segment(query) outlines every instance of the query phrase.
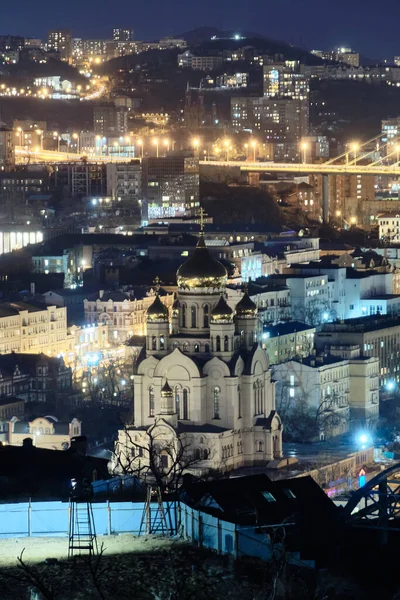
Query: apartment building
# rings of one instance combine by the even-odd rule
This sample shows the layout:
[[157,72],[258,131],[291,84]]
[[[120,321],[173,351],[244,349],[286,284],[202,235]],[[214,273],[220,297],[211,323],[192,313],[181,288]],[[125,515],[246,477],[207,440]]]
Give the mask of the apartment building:
[[72,55],[72,33],[70,30],[62,29],[56,29],[48,32],[47,41],[47,51],[54,51],[59,53],[61,60],[68,62],[70,62]]
[[379,359],[379,382],[381,387],[391,382],[400,382],[400,325],[398,320],[387,316],[372,315],[361,318],[344,320],[340,322],[328,323],[323,324],[321,330],[315,334],[315,342],[317,350],[330,352],[331,346],[358,346],[360,357],[374,357]]
[[0,304],[0,354],[6,354],[12,352],[18,352],[36,354],[43,352],[51,356],[68,354],[71,350],[67,330],[67,315],[66,308],[61,308],[54,306],[48,306],[32,302],[10,302]]
[[112,197],[115,200],[123,202],[127,201],[132,203],[141,201],[142,196],[141,173],[141,166],[139,161],[135,162],[130,163],[111,163],[106,165],[107,187],[107,195]]
[[400,214],[386,213],[378,217],[379,233],[379,239],[384,241],[390,243],[396,244],[400,242]]
[[273,378],[276,382],[276,403],[279,414],[289,415],[294,413],[301,408],[301,412],[310,419],[310,426],[316,424],[316,430],[312,435],[321,440],[339,435],[348,431],[350,427],[350,399],[349,366],[348,361],[338,357],[328,355],[310,356],[301,360],[291,360],[273,366]]
[[262,346],[266,351],[271,365],[281,363],[299,357],[307,357],[311,354],[314,347],[314,338],[316,329],[304,323],[297,321],[288,321],[288,322],[271,325],[264,327],[262,335]]
[[[154,293],[140,298],[132,298],[127,294],[120,292],[111,292],[100,290],[99,294],[95,294],[90,296],[84,300],[84,311],[86,324],[103,324],[108,326],[108,338],[110,344],[119,344],[124,342],[135,335],[141,336],[146,335],[146,311],[154,300]],[[163,303],[171,310],[174,299],[173,293],[160,296]]]
[[[290,290],[287,286],[272,284],[267,279],[262,282],[253,284],[251,282],[248,287],[249,294],[252,300],[257,306],[261,323],[265,325],[274,324],[284,321],[288,321],[291,317],[291,307]],[[226,287],[227,297],[227,302],[234,311],[237,303],[241,300],[243,293],[241,289]]]
[[11,169],[15,167],[15,136],[13,131],[5,128],[1,128],[1,119],[0,121],[0,170],[7,170]]

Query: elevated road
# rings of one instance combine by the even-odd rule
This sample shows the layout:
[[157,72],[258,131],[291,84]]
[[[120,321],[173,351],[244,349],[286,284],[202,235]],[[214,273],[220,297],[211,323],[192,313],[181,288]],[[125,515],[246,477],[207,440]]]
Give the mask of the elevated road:
[[312,173],[325,175],[334,174],[342,174],[357,175],[359,174],[376,176],[381,175],[400,175],[400,165],[397,163],[390,165],[373,164],[369,165],[355,164],[335,164],[331,162],[318,164],[308,163],[287,163],[240,161],[220,161],[207,160],[199,162],[201,166],[210,166],[221,168],[240,168],[241,171],[266,172],[280,172],[291,173],[301,175]]

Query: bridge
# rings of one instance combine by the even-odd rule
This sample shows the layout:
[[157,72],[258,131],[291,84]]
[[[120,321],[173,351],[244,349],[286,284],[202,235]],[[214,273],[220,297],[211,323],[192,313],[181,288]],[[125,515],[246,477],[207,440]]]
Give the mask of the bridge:
[[392,531],[400,531],[400,463],[396,463],[378,474],[370,480],[363,486],[353,493],[350,499],[343,510],[344,519],[349,523],[356,526],[363,526]]

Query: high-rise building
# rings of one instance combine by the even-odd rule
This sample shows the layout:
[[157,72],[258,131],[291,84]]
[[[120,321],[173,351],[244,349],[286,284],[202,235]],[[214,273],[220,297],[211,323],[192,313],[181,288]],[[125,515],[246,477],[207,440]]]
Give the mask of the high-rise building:
[[81,196],[82,197],[105,196],[107,187],[106,172],[106,165],[97,163],[76,163],[60,163],[55,167],[54,174],[54,185],[61,191],[73,197]]
[[132,28],[114,28],[113,31],[113,38],[114,40],[119,42],[130,41],[134,41],[134,29]]
[[72,34],[71,30],[59,29],[48,31],[47,46],[47,50],[51,51],[55,51],[59,53],[62,61],[70,62],[72,55]]
[[152,218],[166,217],[184,213],[186,209],[194,208],[199,203],[199,163],[197,158],[177,154],[166,157],[151,157],[143,159],[142,168],[142,193],[143,197],[142,220],[147,221]]
[[309,115],[308,110],[308,104],[299,99],[286,98],[252,97],[231,97],[231,104],[232,124],[235,130],[262,134],[266,142],[274,143],[274,159],[279,160],[294,160],[300,154],[300,141],[308,132]]
[[107,177],[107,195],[118,201],[132,204],[137,204],[141,199],[141,180],[142,174],[139,160],[131,163],[110,163],[106,165]]
[[128,109],[124,106],[99,106],[94,108],[94,134],[109,137],[116,137],[125,135],[128,129]]
[[263,70],[263,92],[265,97],[286,98],[305,100],[308,104],[309,88],[309,79],[303,74],[298,71],[299,66],[297,61],[287,61],[280,63],[273,63],[264,65]]
[[15,146],[14,141],[15,135],[13,131],[5,128],[1,128],[1,123],[0,126],[0,170],[6,170],[15,167]]

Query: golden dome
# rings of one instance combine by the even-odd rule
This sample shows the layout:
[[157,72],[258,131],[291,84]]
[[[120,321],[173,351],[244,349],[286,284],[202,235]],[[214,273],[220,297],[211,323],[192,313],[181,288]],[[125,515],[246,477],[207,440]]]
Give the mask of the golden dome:
[[146,316],[147,322],[168,321],[169,319],[169,315],[168,308],[161,302],[158,292],[154,301],[147,310]]
[[249,295],[247,289],[242,298],[236,306],[236,314],[238,318],[253,318],[257,316],[258,310],[256,305],[251,299]]
[[211,321],[215,323],[222,322],[232,322],[233,316],[233,311],[226,301],[222,294],[215,308],[211,312]]
[[227,280],[227,272],[224,266],[210,254],[205,244],[203,234],[201,233],[198,243],[194,252],[191,257],[184,262],[179,268],[177,272],[177,280],[179,288],[187,289],[208,288],[218,288],[225,287]]
[[161,390],[161,397],[165,398],[172,397],[173,397],[173,391],[169,384],[167,378]]

